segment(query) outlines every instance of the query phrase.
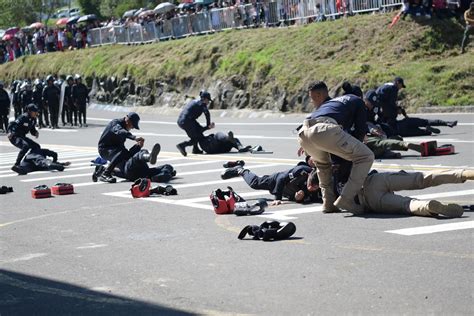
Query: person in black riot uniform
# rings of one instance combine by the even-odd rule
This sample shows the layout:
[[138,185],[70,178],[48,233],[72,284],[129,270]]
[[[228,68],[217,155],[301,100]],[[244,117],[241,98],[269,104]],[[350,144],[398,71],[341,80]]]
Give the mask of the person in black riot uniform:
[[34,103],[33,93],[31,83],[27,81],[25,81],[22,85],[20,96],[20,101],[21,107],[23,110],[23,112],[26,112],[26,107],[30,104]]
[[[212,101],[210,93],[202,90],[200,94],[200,99],[193,100],[186,105],[178,117],[178,126],[184,130],[190,139],[191,140],[177,144],[177,148],[183,156],[187,155],[185,148],[192,145],[193,147],[193,154],[200,154],[204,153],[199,149],[198,143],[203,137],[203,131],[214,128],[215,124],[211,120],[208,105]],[[197,120],[204,112],[206,119],[206,126],[201,126]]]
[[43,101],[42,100],[43,84],[41,80],[37,78],[34,82],[33,93],[33,103],[37,106],[39,110],[38,114],[39,124],[38,122],[39,128],[41,128],[49,126],[49,116],[48,107],[44,105]]
[[235,138],[233,132],[229,130],[228,134],[226,134],[219,132],[202,137],[199,141],[200,147],[208,154],[213,154],[228,153],[234,148],[241,152],[249,151],[252,146],[243,146],[238,138]]
[[12,96],[12,103],[14,110],[15,119],[19,117],[22,113],[22,108],[20,99],[21,89],[22,82],[19,80],[15,80],[12,84],[11,90]]
[[23,158],[30,149],[36,149],[40,148],[39,144],[38,144],[25,135],[29,133],[37,138],[38,138],[39,134],[35,127],[36,123],[36,118],[38,114],[38,109],[35,104],[31,104],[27,106],[27,112],[19,116],[15,121],[11,122],[8,128],[8,133],[7,137],[14,146],[20,149],[15,163],[11,170],[18,172],[19,168],[19,165]]
[[[38,171],[53,171],[51,170],[63,171],[65,167],[70,165],[69,161],[64,163],[58,161],[58,156],[56,152],[38,147],[38,148],[31,149],[21,162],[19,166],[16,171],[19,175],[24,175],[31,172]],[[51,159],[47,158],[51,156]]]
[[54,83],[54,78],[52,75],[48,75],[46,79],[47,84],[43,90],[42,96],[44,107],[48,107],[50,114],[51,126],[53,129],[58,127],[60,95],[60,90]]
[[8,128],[8,125],[11,101],[9,96],[5,89],[4,88],[4,84],[0,80],[0,130],[1,130],[6,133]]
[[283,197],[287,198],[291,201],[295,201],[299,203],[322,202],[322,198],[318,184],[317,175],[313,172],[314,164],[311,158],[308,156],[305,162],[301,162],[291,169],[269,175],[259,176],[246,169],[241,165],[227,169],[220,175],[223,180],[235,177],[242,176],[247,184],[253,189],[258,190],[267,190],[276,197],[271,205],[280,205]]
[[64,96],[63,107],[61,113],[61,117],[63,126],[65,126],[68,122],[72,127],[73,125],[73,113],[75,114],[76,124],[77,126],[77,111],[73,112],[74,104],[74,103],[72,95],[72,90],[74,82],[73,76],[69,75],[66,78],[66,82],[67,84],[65,88],[65,92]]
[[75,83],[72,88],[72,95],[74,104],[78,111],[80,128],[81,126],[87,127],[86,116],[87,103],[89,102],[89,91],[86,86],[82,83],[82,79],[80,75],[76,74],[74,78],[75,79]]

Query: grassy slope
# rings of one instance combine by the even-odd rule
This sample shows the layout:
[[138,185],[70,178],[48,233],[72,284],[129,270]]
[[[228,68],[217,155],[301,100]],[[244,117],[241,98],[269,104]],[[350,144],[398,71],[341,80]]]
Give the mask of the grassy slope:
[[43,75],[49,73],[65,74],[78,72],[87,75],[100,75],[133,76],[140,82],[157,79],[184,84],[191,78],[198,78],[204,82],[239,74],[247,77],[248,88],[257,87],[265,94],[277,85],[285,87],[290,96],[303,89],[313,79],[322,79],[332,86],[346,79],[360,83],[365,90],[392,79],[394,75],[403,76],[408,87],[405,94],[406,105],[417,106],[429,104],[444,105],[461,105],[474,104],[474,59],[472,53],[458,54],[462,35],[462,27],[453,20],[423,22],[401,21],[390,31],[387,26],[393,15],[368,15],[339,20],[334,22],[318,23],[302,27],[275,29],[235,30],[211,35],[139,46],[111,46],[81,51],[28,57],[0,67],[0,77],[7,78]]

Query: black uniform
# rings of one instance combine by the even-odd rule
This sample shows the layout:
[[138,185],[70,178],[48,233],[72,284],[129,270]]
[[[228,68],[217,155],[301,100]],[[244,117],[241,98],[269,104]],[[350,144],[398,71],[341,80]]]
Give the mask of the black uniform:
[[235,138],[235,142],[229,141],[229,137],[225,134],[221,132],[217,132],[216,134],[211,134],[202,137],[199,141],[200,146],[206,153],[211,154],[215,154],[226,153],[230,152],[232,148],[239,149],[237,143],[241,144],[239,140]]
[[381,109],[381,113],[379,116],[383,123],[387,123],[393,130],[396,130],[396,121],[398,114],[397,100],[398,98],[398,90],[397,86],[393,83],[386,83],[378,88],[376,91],[378,99]]
[[[20,167],[23,172],[26,173],[37,171],[55,170],[62,171],[64,170],[64,165],[57,162],[58,156],[56,152],[47,149],[37,148],[31,150],[20,163]],[[47,157],[51,157],[53,159],[48,159]]]
[[99,140],[98,147],[99,153],[101,157],[109,161],[112,166],[116,166],[132,157],[130,153],[125,147],[125,143],[126,139],[135,140],[137,137],[125,129],[126,124],[124,119],[114,119],[107,125],[101,136]]
[[64,97],[63,106],[61,114],[61,117],[63,125],[67,123],[73,124],[73,115],[75,120],[75,125],[77,125],[77,110],[74,104],[73,96],[72,95],[72,91],[73,85],[71,84],[72,85],[67,84],[65,88],[65,92]]
[[12,88],[12,103],[14,108],[15,118],[15,119],[19,117],[22,113],[22,109],[21,105],[20,96],[21,91],[20,89],[21,83],[19,82],[17,83]]
[[52,127],[58,127],[59,111],[60,99],[60,95],[61,93],[59,88],[53,84],[49,86],[44,87],[42,95],[43,103],[45,107],[49,109],[51,122]]
[[[182,111],[179,116],[177,122],[179,127],[183,129],[191,140],[185,146],[196,145],[200,140],[203,136],[203,132],[208,129],[211,122],[210,117],[210,113],[208,109],[206,104],[201,101],[200,99],[196,99],[187,104]],[[204,127],[199,124],[197,120],[203,113],[206,118],[206,126]]]
[[114,175],[123,178],[134,181],[140,178],[148,178],[155,182],[168,182],[175,175],[174,168],[168,164],[160,166],[150,168],[147,163],[148,161],[145,156],[149,154],[148,150],[141,149],[139,145],[135,145],[130,148],[129,153],[130,157],[129,159],[118,164],[117,166],[120,170],[120,172],[114,172]]
[[[250,170],[246,169],[241,174],[245,181],[252,189],[261,190],[268,190],[274,195],[276,200],[281,200],[283,196],[287,197],[290,200],[294,200],[294,193],[298,192],[287,187],[293,179],[301,177],[307,177],[312,170],[312,168],[303,161],[296,166],[286,171],[275,173],[271,175],[265,175],[260,177],[251,172]],[[299,189],[305,189],[302,187],[307,187],[305,182]]]
[[31,90],[25,90],[21,92],[20,97],[20,103],[24,113],[26,112],[26,106],[32,103],[34,103],[33,91]]
[[9,96],[7,92],[2,88],[0,88],[0,129],[4,130],[6,132],[8,128],[8,124],[10,109],[10,103],[11,101]]
[[39,144],[38,144],[26,136],[26,134],[30,133],[35,137],[38,133],[35,127],[36,123],[36,119],[30,117],[28,113],[24,113],[18,117],[15,121],[11,122],[8,128],[8,132],[12,134],[10,141],[14,146],[20,149],[19,153],[16,160],[15,165],[19,165],[21,161],[26,154],[30,149],[38,149],[40,148]]
[[72,95],[74,104],[78,111],[79,115],[79,123],[82,124],[86,124],[86,114],[87,102],[89,102],[89,95],[88,97],[89,92],[86,86],[82,83],[78,83],[72,86]]
[[43,104],[42,97],[42,93],[43,89],[41,84],[35,86],[33,89],[33,103],[38,106],[39,112],[38,110],[39,125],[40,129],[42,127],[49,126],[49,114],[48,107]]

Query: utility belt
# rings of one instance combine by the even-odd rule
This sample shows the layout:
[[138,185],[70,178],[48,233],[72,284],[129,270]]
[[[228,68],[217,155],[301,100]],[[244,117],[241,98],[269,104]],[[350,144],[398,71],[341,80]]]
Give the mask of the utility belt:
[[333,118],[326,116],[322,116],[312,119],[305,119],[302,125],[301,125],[296,129],[299,135],[302,131],[303,131],[308,129],[318,123],[326,123],[330,124],[339,125],[340,126],[337,121]]

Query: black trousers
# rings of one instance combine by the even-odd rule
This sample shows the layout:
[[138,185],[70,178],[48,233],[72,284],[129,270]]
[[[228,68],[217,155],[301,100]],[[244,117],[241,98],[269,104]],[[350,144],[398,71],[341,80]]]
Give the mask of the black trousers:
[[24,157],[30,149],[39,149],[40,145],[34,141],[27,137],[23,137],[13,136],[11,140],[10,139],[11,144],[20,149],[20,153],[19,151],[15,164],[15,165],[19,165]]
[[50,116],[51,124],[54,128],[55,127],[58,125],[59,115],[59,104],[54,104],[49,106]]
[[274,180],[272,175],[257,176],[257,175],[248,170],[244,170],[242,174],[242,178],[243,177],[245,182],[253,189],[258,190],[267,190],[272,191],[273,187]]

